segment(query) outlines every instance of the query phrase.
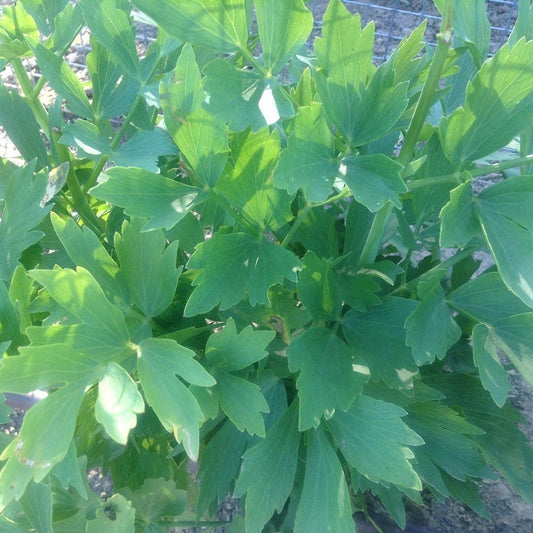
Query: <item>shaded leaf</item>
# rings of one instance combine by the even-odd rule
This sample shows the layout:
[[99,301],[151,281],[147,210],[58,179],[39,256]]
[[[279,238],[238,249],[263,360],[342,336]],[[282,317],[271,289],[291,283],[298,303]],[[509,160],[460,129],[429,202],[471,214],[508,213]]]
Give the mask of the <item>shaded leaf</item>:
[[533,207],[533,181],[530,176],[519,176],[512,179],[506,180],[487,188],[479,194],[475,207],[483,229],[487,243],[492,253],[502,279],[509,289],[515,293],[526,305],[533,308],[533,271],[530,267],[533,261]]
[[493,400],[499,407],[503,406],[512,387],[507,377],[507,373],[500,361],[498,356],[496,347],[490,336],[490,330],[483,324],[477,324],[474,328],[472,333],[473,355],[473,360],[475,365],[479,371],[480,378],[484,388],[490,393]]
[[108,301],[102,289],[91,274],[81,266],[76,271],[57,267],[53,270],[33,270],[29,272],[30,276],[46,288],[54,300],[69,313],[78,319],[80,323],[71,325],[54,325],[47,327],[31,327],[26,331],[33,344],[66,343],[73,348],[102,362],[122,352],[128,347],[129,335],[122,312]]
[[396,405],[361,395],[346,412],[338,410],[328,423],[335,440],[348,462],[362,474],[375,482],[388,482],[411,489],[420,490],[422,485],[410,462],[414,458],[414,454],[407,446],[420,446],[425,442],[400,419],[406,415],[406,411]]
[[323,114],[321,104],[314,103],[307,107],[300,107],[294,121],[294,129],[288,140],[287,147],[281,153],[279,163],[274,172],[273,178],[275,186],[285,189],[290,195],[295,194],[300,187],[304,190],[307,199],[311,202],[320,202],[325,200],[328,196],[338,171],[339,165],[335,156],[331,132]]
[[497,272],[489,272],[473,279],[458,288],[447,296],[448,303],[462,313],[478,321],[493,324],[501,318],[527,312],[531,309],[508,289]]
[[263,62],[269,73],[276,75],[285,67],[287,62],[305,43],[313,27],[313,16],[302,0],[255,0],[254,4],[262,50]]
[[422,301],[409,317],[405,324],[407,331],[405,343],[413,348],[413,356],[418,365],[428,364],[433,362],[435,358],[443,359],[451,347],[460,339],[462,331],[453,318],[446,301],[444,292],[440,284],[436,283],[422,294]]
[[[298,449],[300,441],[300,435],[297,425],[296,401],[268,431],[264,439],[248,450],[243,457],[243,463],[235,490],[235,494],[239,497],[246,493],[245,519],[247,532],[261,533],[265,524],[276,511],[281,512],[292,491],[298,462]],[[261,479],[261,483],[257,483],[257,479]]]
[[294,533],[306,533],[310,531],[334,531],[340,533],[353,533],[354,527],[350,497],[341,463],[323,431],[319,430],[310,432],[307,450],[304,484],[296,512],[294,528]]
[[113,55],[124,70],[132,77],[141,79],[140,69],[135,40],[135,33],[127,14],[116,6],[115,2],[104,0],[82,0],[80,4],[86,24],[90,29],[93,36]]
[[366,376],[354,372],[353,367],[354,362],[353,351],[338,337],[330,330],[323,328],[312,328],[307,330],[290,344],[287,353],[291,372],[301,371],[296,382],[300,401],[299,418],[299,430],[303,431],[312,427],[318,427],[321,421],[322,416],[327,419],[331,418],[338,408],[344,410],[348,409],[355,399],[361,392],[363,383],[367,380]]
[[199,427],[203,420],[203,414],[194,396],[176,376],[182,377],[191,383],[201,386],[209,386],[214,385],[215,381],[194,358],[194,352],[168,339],[145,339],[139,344],[137,366],[141,383],[147,402],[154,410],[165,429],[173,432],[177,441],[183,444],[187,454],[192,460],[197,460],[199,447]]
[[211,238],[199,245],[187,264],[187,269],[200,271],[193,282],[195,288],[185,307],[185,316],[192,316],[206,312],[219,304],[221,309],[226,309],[238,303],[247,292],[252,306],[261,303],[268,304],[268,290],[272,285],[283,282],[284,277],[291,281],[297,281],[296,272],[300,267],[300,262],[291,252],[263,239],[259,240],[252,235],[243,233],[222,234],[216,233]]
[[439,128],[444,150],[451,161],[458,166],[467,161],[474,161],[493,152],[506,145],[530,122],[533,111],[533,75],[529,59],[533,54],[533,43],[522,40],[511,48],[509,44],[504,45],[491,59],[485,62],[468,86],[465,104],[449,116],[442,119]]
[[142,231],[146,221],[138,218],[134,218],[123,223],[121,234],[115,234],[115,247],[120,263],[119,279],[123,282],[133,303],[149,318],[156,316],[165,310],[173,300],[178,281],[182,268],[176,268],[176,261],[178,242],[174,241],[168,247],[162,230]]
[[210,364],[219,369],[229,372],[243,369],[262,359],[268,355],[266,348],[269,343],[273,340],[275,333],[272,331],[261,331],[252,329],[252,326],[248,326],[239,333],[237,331],[234,320],[230,318],[225,326],[219,333],[215,333],[210,336],[207,342],[205,350],[206,356]]
[[33,175],[35,164],[30,164],[17,171],[11,176],[6,193],[5,204],[0,222],[0,280],[10,280],[13,273],[18,264],[23,251],[40,240],[43,235],[41,231],[34,229],[48,213],[52,206],[41,206],[41,201],[45,193],[47,182],[47,175],[43,172]]
[[144,229],[170,228],[178,222],[196,205],[204,201],[206,195],[198,188],[189,186],[143,169],[120,167],[115,167],[108,170],[105,174],[105,180],[90,190],[91,195],[125,209],[128,215],[150,218]]
[[272,181],[272,174],[279,158],[280,146],[279,135],[275,129],[271,134],[268,128],[264,128],[255,133],[248,131],[233,139],[231,147],[231,155],[233,162],[233,170],[224,174],[218,182],[216,189],[236,208],[248,219],[263,227],[268,227],[275,230],[287,223],[292,217],[290,210],[290,205],[293,199],[289,194],[275,187]]
[[101,506],[97,509],[95,518],[88,521],[85,530],[86,533],[100,533],[104,531],[107,533],[134,533],[135,511],[132,507],[132,503],[128,501],[120,494],[116,494],[101,504]]
[[404,326],[405,322],[418,305],[416,301],[395,297],[386,297],[381,306],[372,307],[367,313],[361,313],[351,310],[343,317],[343,331],[350,346],[362,357],[370,369],[373,379],[380,378],[394,388],[407,389],[412,387],[412,380],[416,370],[416,365],[410,349],[406,345],[406,331]]
[[237,428],[242,432],[246,430],[251,435],[257,435],[261,437],[265,437],[265,426],[262,413],[269,413],[269,407],[259,387],[255,384],[247,380],[225,372],[216,372],[217,388],[221,408]]
[[375,212],[382,208],[389,201],[397,207],[401,208],[400,194],[408,190],[400,176],[401,165],[382,154],[351,156],[343,158],[341,163],[340,174],[350,189],[356,200],[366,206],[370,211]]
[[184,0],[177,3],[172,0],[162,0],[155,4],[150,0],[134,0],[133,4],[151,18],[166,32],[182,41],[213,49],[223,53],[231,53],[246,47],[248,32],[247,14],[245,4],[242,0]]

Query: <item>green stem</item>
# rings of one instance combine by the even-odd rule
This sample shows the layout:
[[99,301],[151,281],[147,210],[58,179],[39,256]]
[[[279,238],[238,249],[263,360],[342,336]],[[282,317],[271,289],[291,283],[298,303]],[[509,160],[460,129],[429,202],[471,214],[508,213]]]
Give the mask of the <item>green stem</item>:
[[531,164],[533,163],[533,153],[525,156],[501,162],[496,164],[479,167],[468,171],[472,177],[477,177],[485,175],[490,173],[502,171],[521,166]]
[[[452,36],[451,24],[453,13],[453,0],[446,0],[442,23],[436,50],[431,62],[430,69],[419,99],[398,158],[399,162],[405,169],[410,162],[421,131],[426,119],[427,114],[431,106],[434,95],[439,83],[443,67],[447,58]],[[382,244],[383,238],[394,208],[390,202],[376,213],[359,260],[360,265],[373,263]]]
[[333,204],[342,199],[351,195],[351,191],[348,187],[344,187],[342,191],[339,193],[333,196],[322,202],[314,204],[314,207],[325,205]]
[[[483,176],[489,174],[504,171],[513,168],[533,164],[533,153],[525,156],[505,161],[495,164],[478,167],[473,169],[467,170],[468,176],[473,178]],[[412,181],[408,183],[409,189],[410,191],[438,184],[451,183],[459,184],[463,182],[460,172],[453,172],[455,173],[445,175],[430,177]]]
[[39,125],[47,137],[49,136],[49,126],[48,113],[38,98],[38,92],[34,96],[35,89],[20,58],[15,58],[11,60],[11,64],[26,100],[32,111]]
[[[139,93],[124,120],[121,126],[113,138],[110,145],[111,151],[115,151],[119,146],[122,138],[132,119],[137,107],[142,99],[142,95]],[[104,155],[100,157],[83,189],[85,193],[95,184],[102,170],[109,159],[109,155]]]
[[289,244],[292,238],[303,222],[307,215],[311,207],[307,202],[304,207],[300,211],[295,221],[287,234],[281,243],[281,247],[286,248]]
[[392,204],[390,202],[378,211],[375,215],[368,235],[359,260],[359,265],[368,265],[373,263],[380,249],[385,232],[390,220],[393,210]]
[[435,92],[438,87],[444,65],[448,56],[448,52],[452,39],[452,24],[454,0],[447,0],[443,14],[440,33],[437,36],[437,45],[435,53],[432,59],[430,69],[419,99],[417,103],[413,117],[409,126],[399,155],[398,160],[404,167],[410,162],[421,131],[424,125],[429,110],[432,104]]

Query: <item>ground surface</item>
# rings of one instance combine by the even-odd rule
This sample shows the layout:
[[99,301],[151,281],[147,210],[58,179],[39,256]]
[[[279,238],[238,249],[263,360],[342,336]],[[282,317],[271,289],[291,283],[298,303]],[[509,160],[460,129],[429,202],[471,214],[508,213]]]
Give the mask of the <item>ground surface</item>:
[[[410,524],[408,530],[412,533],[533,533],[533,507],[525,503],[509,489],[503,481],[493,481],[482,485],[482,496],[492,516],[491,521],[481,518],[464,506],[453,502],[429,502],[425,508],[410,511]],[[374,20],[376,27],[376,40],[375,55],[377,63],[390,54],[396,44],[415,27],[419,24],[424,16],[429,17],[426,38],[429,42],[434,41],[438,28],[437,12],[429,0],[372,0],[349,3],[350,10],[360,12],[364,23]],[[495,51],[506,37],[505,29],[511,27],[515,19],[517,1],[504,3],[488,0],[489,19],[493,27],[491,47],[491,51]],[[533,391],[517,376],[512,376],[515,387],[511,395],[511,401],[525,416],[529,422],[525,430],[529,437],[533,440]],[[90,475],[91,483],[96,491],[106,494],[112,489],[109,482],[98,473],[93,471]],[[0,130],[0,157],[15,156],[17,152]],[[323,0],[310,0],[308,4],[314,12],[317,20],[321,19],[328,2]],[[376,533],[375,528],[358,522],[358,533]],[[78,49],[68,58],[70,62],[77,63],[84,60]],[[385,533],[395,533],[400,530],[389,524],[383,526]],[[0,6],[11,4],[12,0],[0,0]],[[9,81],[9,73],[3,73],[2,78]],[[226,515],[231,515],[231,509],[226,509]],[[16,422],[20,422],[20,415],[16,415]],[[235,508],[235,504],[228,503],[229,507]]]

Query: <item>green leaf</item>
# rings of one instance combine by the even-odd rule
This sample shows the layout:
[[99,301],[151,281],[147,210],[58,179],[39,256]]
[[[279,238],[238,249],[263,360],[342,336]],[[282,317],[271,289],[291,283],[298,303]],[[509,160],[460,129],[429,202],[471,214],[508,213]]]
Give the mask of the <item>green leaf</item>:
[[527,382],[533,385],[533,312],[531,312],[502,318],[494,323],[493,330],[491,327],[491,339],[495,346],[504,352]]
[[287,62],[305,43],[313,27],[313,16],[302,0],[255,0],[254,2],[264,65],[270,74],[276,75],[285,67]]
[[74,351],[68,346],[60,344],[51,344],[43,346],[23,346],[19,347],[20,355],[3,358],[0,368],[0,391],[24,394],[39,389],[46,389],[51,386],[78,381],[84,378],[92,382],[97,381],[101,371],[101,366],[99,361],[88,356]]
[[64,126],[59,142],[67,146],[73,146],[77,148],[80,154],[90,159],[97,160],[103,156],[108,156],[112,153],[111,146],[111,142],[107,135],[101,132],[97,126],[91,122],[83,120],[78,120]]
[[197,512],[200,516],[204,514],[213,502],[219,503],[226,497],[234,480],[238,474],[241,463],[241,458],[245,450],[250,438],[248,434],[238,430],[228,419],[207,444],[201,453],[198,475],[200,482],[200,491]]
[[0,222],[0,280],[10,280],[14,271],[19,263],[22,252],[42,238],[43,232],[33,229],[38,225],[51,209],[51,205],[45,206],[41,205],[45,191],[48,177],[44,172],[32,174],[36,164],[32,163],[16,171],[11,177],[6,193],[5,204]]
[[128,501],[120,494],[115,494],[110,498],[101,504],[101,505],[96,511],[96,517],[88,521],[86,526],[85,533],[101,533],[104,531],[107,533],[133,533],[135,529],[134,527],[135,517],[135,510],[132,506],[132,503]]
[[4,282],[0,281],[0,342],[13,341],[17,344],[21,339],[20,320],[15,308],[10,299],[9,294]]
[[216,189],[223,196],[248,219],[263,227],[268,227],[275,230],[287,223],[292,217],[290,206],[293,198],[285,192],[275,187],[272,180],[272,173],[279,159],[280,146],[279,135],[275,129],[271,134],[267,127],[255,133],[249,130],[234,138],[231,147],[231,155],[233,163],[233,169],[223,175],[217,184]]
[[92,107],[80,81],[74,72],[64,59],[58,56],[40,44],[36,44],[33,51],[42,74],[46,79],[52,88],[67,101],[67,107],[72,113],[81,117],[92,119],[94,115]]
[[384,305],[373,307],[366,313],[361,313],[351,310],[343,317],[343,331],[348,343],[364,360],[368,365],[373,379],[382,379],[393,388],[408,389],[412,387],[412,380],[416,370],[416,365],[410,349],[406,345],[406,331],[404,325],[407,319],[417,307],[417,302],[402,298],[388,297],[383,300]]
[[338,337],[331,330],[323,328],[312,328],[307,330],[293,341],[287,350],[290,372],[301,371],[296,382],[300,401],[299,420],[299,427],[300,431],[319,426],[323,415],[327,420],[334,415],[338,407],[343,410],[347,410],[361,392],[363,383],[367,380],[366,376],[357,373],[352,369],[355,361],[353,351]]
[[205,353],[210,364],[214,367],[229,372],[243,369],[262,359],[268,355],[266,348],[268,344],[272,341],[275,335],[274,331],[263,331],[255,330],[249,325],[238,334],[234,321],[231,317],[225,326],[219,333],[215,333],[210,336],[206,344]]
[[182,41],[188,42],[203,47],[210,48],[222,53],[231,53],[246,47],[248,32],[248,23],[245,2],[241,0],[181,0],[178,5],[174,0],[162,0],[155,4],[150,0],[134,0],[133,4],[152,19],[166,32]]
[[205,99],[205,95],[202,89],[201,76],[191,45],[185,45],[172,75],[160,87],[161,101],[164,113],[166,127],[199,181],[205,185],[214,186],[221,174],[226,164],[228,156],[228,147],[224,123],[215,116],[207,111],[201,104]]
[[451,161],[458,166],[468,161],[474,161],[492,153],[506,145],[529,124],[533,111],[533,73],[531,72],[529,59],[533,54],[533,43],[521,40],[512,48],[507,43],[489,60],[483,64],[479,71],[468,85],[465,104],[449,116],[442,119],[439,127],[444,150]]
[[484,431],[468,423],[453,410],[445,406],[430,402],[412,404],[409,408],[409,416],[405,419],[409,426],[421,436],[424,442],[424,446],[416,449],[415,454],[418,459],[420,454],[425,454],[440,468],[456,479],[464,481],[471,477],[484,478],[490,478],[494,475],[485,462],[475,442],[468,435],[482,435]]
[[291,281],[297,281],[296,272],[300,267],[300,262],[291,252],[276,245],[265,239],[259,240],[252,235],[243,233],[221,234],[215,233],[211,238],[199,245],[187,264],[187,269],[200,271],[193,282],[196,287],[188,301],[185,310],[185,316],[192,316],[206,312],[219,304],[221,309],[226,309],[238,303],[247,292],[252,306],[261,303],[268,304],[268,289],[285,278]]
[[526,305],[507,288],[497,272],[489,272],[471,280],[448,295],[448,303],[462,313],[478,321],[493,324],[501,318],[528,312],[530,308]]
[[21,507],[32,528],[40,533],[53,533],[52,518],[52,494],[49,480],[40,483],[30,482],[28,485],[24,494],[20,500]]
[[487,7],[484,0],[476,0],[469,2],[455,1],[453,21],[454,36],[455,40],[454,46],[466,46],[473,57],[477,65],[480,65],[486,58],[489,52],[489,48],[491,33],[491,29],[487,14]]
[[361,32],[361,19],[359,14],[352,16],[341,0],[332,0],[329,4],[323,19],[322,28],[322,37],[315,39],[315,53],[329,81],[336,84],[345,90],[341,101],[346,110],[351,109],[350,98],[360,92],[366,85],[375,71],[372,60],[374,41],[374,23],[370,24]]
[[413,357],[419,366],[434,362],[435,358],[443,359],[449,350],[461,337],[461,329],[454,320],[446,301],[444,292],[440,284],[436,283],[422,295],[422,301],[409,317],[405,324],[407,330],[406,339],[407,345],[413,348]]
[[481,383],[476,377],[456,373],[450,374],[445,373],[426,379],[427,384],[443,393],[446,397],[446,403],[452,407],[460,405],[468,421],[483,430],[485,434],[472,436],[481,449],[486,461],[502,474],[513,490],[520,494],[525,501],[533,504],[533,450],[530,445],[529,440],[517,427],[516,422],[521,420],[521,416],[507,403],[502,410],[496,406],[487,392],[483,390]]
[[55,28],[54,21],[55,17],[65,9],[68,4],[68,0],[21,0],[21,4],[23,5],[26,12],[33,18],[39,29],[39,31],[45,35],[49,35]]
[[[244,453],[240,475],[235,490],[235,495],[239,497],[246,493],[245,519],[246,523],[246,531],[250,533],[261,533],[265,524],[275,512],[281,512],[292,491],[298,462],[298,451],[300,440],[300,435],[297,425],[297,418],[296,401],[268,431],[264,439]],[[257,483],[257,479],[261,479],[261,483]]]
[[519,0],[518,9],[518,15],[511,34],[509,37],[509,42],[513,47],[521,37],[525,37],[528,41],[533,40],[533,6],[529,0]]
[[122,78],[123,71],[118,63],[111,54],[98,40],[93,38],[91,42],[91,51],[87,56],[87,67],[90,74],[93,93],[92,107],[94,111],[95,119],[109,118],[121,115],[127,112],[132,105],[137,93],[137,85],[128,77]]
[[422,485],[409,460],[414,458],[414,454],[407,446],[420,446],[425,442],[400,419],[406,415],[406,411],[396,405],[361,395],[346,412],[338,411],[328,423],[334,438],[342,453],[350,464],[370,480],[376,482],[389,482],[410,489],[421,490]]
[[267,82],[260,77],[256,72],[245,69],[239,69],[224,59],[218,58],[207,64],[203,70],[206,77],[204,87],[209,95],[209,100],[205,105],[206,109],[224,123],[228,123],[230,130],[235,131],[242,131],[249,127],[256,131],[266,126],[266,122],[259,107],[259,102],[265,90]]
[[192,460],[197,461],[199,446],[199,427],[203,420],[203,414],[194,396],[176,376],[182,377],[190,383],[200,386],[214,386],[215,381],[194,358],[194,352],[168,339],[145,339],[139,344],[137,364],[141,383],[147,402],[154,410],[165,429],[172,431],[177,441],[183,444],[187,454]]
[[339,168],[335,155],[331,131],[322,111],[322,104],[314,103],[309,106],[300,108],[294,122],[294,129],[288,140],[287,148],[281,152],[280,161],[274,172],[273,178],[276,187],[283,188],[291,195],[296,193],[299,188],[303,188],[307,199],[312,202],[322,202],[328,197]]
[[384,64],[373,77],[368,86],[360,93],[351,85],[346,86],[337,84],[327,79],[319,73],[316,78],[318,90],[324,106],[325,113],[347,140],[351,146],[360,146],[379,139],[393,129],[402,116],[408,104],[408,82],[395,83],[394,72],[388,72]]
[[142,231],[146,221],[138,218],[133,218],[129,221],[124,221],[121,234],[115,234],[115,247],[120,264],[119,278],[126,287],[132,301],[148,318],[156,316],[165,310],[173,300],[182,267],[176,269],[176,261],[178,242],[174,241],[167,248],[165,237],[162,230]]
[[34,405],[26,414],[19,434],[8,448],[3,452],[1,459],[7,461],[0,473],[0,511],[11,501],[21,497],[31,479],[38,483],[43,480],[55,464],[62,460],[67,453],[74,434],[76,419],[88,380],[84,380],[68,384]]
[[338,257],[339,251],[339,241],[335,225],[335,217],[332,212],[322,206],[318,206],[310,209],[297,230],[291,242],[299,242],[308,250],[312,250],[318,257],[326,259]]
[[133,492],[129,487],[120,489],[121,494],[131,501],[132,505],[135,510],[135,517],[136,521],[141,521],[147,524],[155,524],[159,522],[162,517],[173,517],[181,515],[185,510],[187,506],[186,491],[177,489],[174,481],[161,478],[149,478],[144,480],[141,488]]
[[127,300],[125,292],[117,279],[119,270],[118,266],[108,253],[96,235],[86,226],[80,228],[72,218],[62,219],[56,214],[52,212],[50,216],[55,231],[66,251],[75,265],[80,266],[88,270],[103,290],[107,298],[116,305],[123,305]]
[[175,146],[171,141],[167,132],[161,128],[158,127],[152,130],[141,130],[137,132],[127,141],[121,145],[116,152],[110,154],[110,159],[115,162],[118,166],[125,166],[143,168],[153,172],[158,172],[158,157],[165,155],[173,155],[177,154],[177,150]]
[[53,29],[52,39],[54,51],[62,55],[72,43],[81,30],[83,25],[83,16],[81,10],[77,4],[72,4],[65,0],[61,0],[57,8],[61,10],[52,18],[49,18],[50,24]]
[[450,201],[445,205],[441,211],[440,216],[442,222],[440,230],[440,245],[444,247],[463,247],[467,245],[470,240],[480,235],[480,225],[475,213],[473,201],[472,187],[470,182],[466,182],[453,189],[450,193]]
[[298,294],[301,301],[311,314],[315,320],[335,320],[339,318],[342,305],[340,294],[340,290],[333,267],[327,260],[319,259],[313,251],[308,251],[303,259],[303,263],[304,269],[299,273]]
[[144,412],[144,403],[135,383],[126,371],[120,366],[115,363],[109,363],[105,368],[103,377],[98,384],[98,398],[95,405],[95,419],[102,424],[111,438],[120,444],[127,444],[129,431],[136,426],[137,420],[136,414]]
[[479,371],[480,378],[484,388],[488,391],[496,404],[500,407],[504,405],[508,394],[512,387],[507,377],[507,373],[500,361],[498,356],[496,347],[491,337],[490,330],[483,324],[477,324],[473,329],[472,335],[473,353],[473,360],[475,365]]
[[107,0],[83,0],[79,3],[83,13],[84,19],[92,34],[115,58],[127,74],[137,79],[142,79],[135,40],[135,33],[127,14],[122,10],[116,7],[116,2]]
[[265,425],[262,413],[269,413],[269,407],[259,387],[255,384],[247,380],[225,372],[216,372],[217,386],[216,390],[218,394],[221,408],[237,428],[242,432],[246,430],[251,435],[257,435],[261,437],[265,437]]
[[27,333],[33,344],[67,343],[70,347],[101,362],[106,361],[127,349],[129,342],[129,336],[124,317],[121,311],[107,300],[102,289],[90,273],[81,266],[76,271],[57,267],[53,270],[33,270],[29,272],[30,277],[34,279],[46,288],[54,300],[63,308],[81,322],[73,325],[54,325],[47,327],[33,327],[28,329]]
[[519,176],[512,179],[506,180],[490,187],[481,192],[475,205],[487,242],[498,268],[501,278],[510,290],[514,292],[526,305],[533,308],[533,271],[530,267],[533,261],[533,241],[531,237],[533,230],[533,181],[530,176]]
[[144,230],[163,228],[169,229],[182,219],[196,205],[204,201],[205,195],[201,189],[189,186],[143,169],[120,167],[115,167],[108,170],[104,176],[105,181],[90,190],[91,195],[125,209],[128,215],[150,218]]
[[312,531],[334,531],[340,533],[353,533],[354,527],[350,497],[341,463],[323,431],[319,430],[310,432],[307,450],[305,474],[303,488],[296,512],[294,528],[294,533],[306,533]]
[[2,15],[0,21],[0,58],[4,58],[7,60],[24,57],[28,55],[29,49],[26,38],[30,41],[35,42],[39,41],[38,29],[36,23],[26,10],[22,2],[15,5],[7,5],[2,7]]
[[389,201],[400,209],[402,204],[398,196],[408,190],[400,175],[401,165],[381,153],[364,156],[350,156],[342,159],[340,170],[340,174],[350,189],[356,200],[364,205],[372,212],[376,212]]

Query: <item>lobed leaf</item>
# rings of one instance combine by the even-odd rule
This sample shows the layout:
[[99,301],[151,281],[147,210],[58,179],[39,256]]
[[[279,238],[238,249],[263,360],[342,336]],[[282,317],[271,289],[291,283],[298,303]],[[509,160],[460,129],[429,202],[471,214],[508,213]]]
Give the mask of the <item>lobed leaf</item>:
[[139,218],[133,218],[123,223],[121,234],[115,234],[115,248],[120,264],[120,269],[117,276],[125,287],[132,302],[149,318],[157,316],[167,308],[173,300],[182,267],[176,269],[178,242],[174,241],[166,247],[166,240],[162,230],[142,231],[146,221]]
[[421,490],[422,484],[409,461],[414,458],[414,454],[407,446],[420,446],[425,442],[400,419],[408,413],[397,406],[361,394],[347,411],[337,411],[328,424],[334,438],[342,453],[350,464],[373,482],[389,482],[410,489]]
[[320,425],[322,415],[326,419],[331,418],[338,409],[346,411],[354,401],[361,394],[363,383],[367,380],[367,376],[354,372],[353,366],[355,361],[352,350],[338,337],[330,330],[323,328],[310,328],[292,342],[287,350],[290,372],[301,371],[296,382],[300,402],[299,413],[299,430],[303,431]]
[[300,267],[300,262],[291,252],[263,239],[259,240],[252,235],[243,233],[221,234],[216,232],[210,239],[200,244],[187,263],[187,269],[200,271],[193,282],[195,289],[189,299],[185,308],[185,316],[192,316],[210,311],[213,307],[219,304],[221,309],[226,309],[238,303],[247,292],[251,306],[261,303],[268,304],[268,289],[285,278],[296,282],[296,272]]
[[149,230],[163,228],[169,229],[185,217],[194,206],[204,201],[206,195],[200,189],[166,178],[143,169],[135,168],[115,167],[108,170],[105,175],[105,179],[89,192],[95,197],[110,202],[117,206],[125,208],[126,213],[132,216],[150,218],[143,230]]
[[305,475],[302,493],[297,507],[294,528],[294,533],[305,533],[311,531],[334,531],[340,533],[353,533],[354,527],[350,497],[343,470],[340,462],[326,435],[321,429],[310,432],[307,449]]
[[[298,451],[300,440],[300,434],[297,427],[296,401],[268,431],[264,439],[254,446],[246,451],[243,457],[243,461],[235,492],[238,498],[246,493],[245,519],[247,532],[254,533],[261,533],[264,526],[274,513],[282,511],[286,501],[292,492],[298,461]],[[257,484],[257,479],[261,479],[261,483]]]
[[141,383],[147,402],[154,410],[165,429],[173,432],[177,442],[182,442],[188,456],[193,460],[197,460],[199,449],[199,429],[204,417],[196,399],[183,383],[176,376],[182,377],[190,383],[200,386],[211,386],[215,384],[213,377],[205,371],[201,364],[194,360],[194,352],[169,339],[145,339],[139,344],[138,351],[137,366]]

